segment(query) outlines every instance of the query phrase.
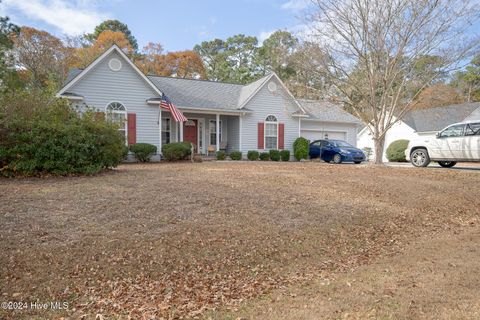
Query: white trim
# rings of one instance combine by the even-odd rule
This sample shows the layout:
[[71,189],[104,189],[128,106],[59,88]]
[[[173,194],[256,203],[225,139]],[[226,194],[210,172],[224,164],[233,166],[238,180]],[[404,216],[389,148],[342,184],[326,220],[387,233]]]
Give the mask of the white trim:
[[329,129],[311,129],[307,128],[305,129],[300,130],[302,131],[306,131],[323,132],[329,131],[332,132],[342,132],[346,133],[348,131],[343,130]]
[[220,140],[221,125],[222,125],[220,121],[220,114],[217,113],[216,116],[215,123],[216,123],[215,127],[216,131],[216,151],[219,151],[220,149],[221,138]]
[[[220,142],[220,145],[222,141],[226,141],[228,142],[225,138],[225,134],[227,130],[224,130],[224,125],[226,125],[226,121],[224,119],[220,119],[219,121],[220,123],[219,127],[221,131],[220,133],[221,137]],[[208,145],[214,145],[216,144],[212,144],[210,140],[210,124],[213,123],[211,122],[216,123],[216,119],[214,119],[208,118],[208,130],[205,131],[207,131],[208,139]]]
[[[279,124],[278,117],[273,114],[269,114],[265,117],[264,124],[264,134],[263,132],[264,138],[264,149],[262,150],[278,150],[279,142]],[[276,144],[276,148],[272,149],[271,148],[267,148],[266,143],[266,125],[269,124],[275,124],[276,126],[277,132],[276,137],[277,139]],[[269,117],[271,116],[275,117],[277,121],[276,122],[272,121],[267,121],[265,120]]]
[[243,117],[241,114],[239,117],[239,151],[242,152],[242,133]]
[[160,107],[159,110],[158,124],[159,128],[159,155],[163,154],[162,153],[163,138],[162,125],[162,120],[163,122],[162,115],[162,111]]
[[124,103],[118,100],[114,100],[109,102],[105,105],[104,111],[106,120],[108,120],[107,118],[109,111],[107,111],[108,106],[113,103],[117,103],[121,104],[124,108],[125,109],[124,112],[120,112],[110,111],[113,113],[124,113],[125,115],[124,124],[125,138],[125,142],[128,147],[128,111]]
[[299,118],[299,120],[298,127],[299,125],[298,130],[298,137],[301,137],[301,118]]
[[150,79],[143,74],[118,46],[114,44],[107,50],[83,70],[62,88],[56,95],[56,97],[59,97],[81,79],[93,68],[112,52],[115,51],[123,58],[124,58],[131,67],[150,85],[155,92],[161,96],[162,92],[152,83]]
[[181,121],[179,122],[180,126],[179,130],[180,136],[180,142],[181,142],[185,141],[183,139],[183,122]]
[[74,100],[81,101],[85,98],[84,97],[76,96],[60,95],[57,97],[66,99],[70,100]]

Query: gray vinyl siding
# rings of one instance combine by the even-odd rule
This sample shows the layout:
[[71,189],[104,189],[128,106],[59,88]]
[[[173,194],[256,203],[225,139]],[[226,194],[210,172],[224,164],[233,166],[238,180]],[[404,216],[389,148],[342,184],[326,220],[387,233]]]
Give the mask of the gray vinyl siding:
[[314,121],[306,120],[302,120],[301,123],[301,130],[307,129],[311,129],[321,131],[346,132],[346,141],[352,145],[356,147],[357,139],[357,124],[330,122]]
[[253,98],[249,101],[245,107],[254,112],[245,114],[242,121],[242,144],[241,148],[244,153],[250,150],[258,150],[258,122],[264,122],[268,115],[275,115],[280,123],[284,123],[285,127],[284,138],[285,148],[293,152],[293,143],[299,134],[299,119],[291,116],[292,113],[298,111],[298,107],[276,79],[271,79],[277,83],[277,88],[276,92],[272,93],[268,90],[268,84],[265,84]]
[[[137,142],[148,143],[159,146],[158,114],[159,108],[151,105],[147,105],[146,100],[152,97],[158,97],[158,95],[124,59],[115,52],[113,52],[92,69],[70,89],[68,91],[84,96],[84,101],[87,106],[96,108],[100,111],[105,111],[107,104],[114,101],[123,103],[126,108],[128,113],[136,113]],[[112,71],[108,66],[108,62],[113,57],[118,58],[122,63],[122,68],[118,71]]]

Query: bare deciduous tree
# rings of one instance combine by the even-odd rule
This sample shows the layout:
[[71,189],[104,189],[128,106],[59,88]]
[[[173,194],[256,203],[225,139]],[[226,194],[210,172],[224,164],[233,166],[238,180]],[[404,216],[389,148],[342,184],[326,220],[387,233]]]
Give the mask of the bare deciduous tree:
[[[479,15],[478,5],[466,0],[313,0],[313,9],[309,15],[310,25],[315,42],[328,58],[321,60],[326,63],[324,67],[336,91],[336,98],[364,122],[368,125],[375,143],[376,164],[381,164],[386,133],[411,107],[416,96],[437,77],[456,69],[476,48],[478,41],[468,36],[468,30]],[[418,70],[418,62],[429,56],[436,56],[436,72],[431,72],[428,78]]]

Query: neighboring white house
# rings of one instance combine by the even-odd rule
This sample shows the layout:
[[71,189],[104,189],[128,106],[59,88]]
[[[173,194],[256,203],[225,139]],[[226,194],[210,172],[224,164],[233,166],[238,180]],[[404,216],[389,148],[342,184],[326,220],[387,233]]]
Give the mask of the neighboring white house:
[[[238,150],[245,154],[250,150],[267,151],[271,149],[285,149],[292,150],[295,139],[303,135],[310,139],[336,138],[346,140],[355,145],[357,140],[358,120],[340,108],[321,101],[296,100],[276,74],[272,73],[252,83],[245,85],[199,80],[144,75],[115,44],[85,69],[71,69],[67,82],[56,96],[68,99],[77,106],[94,108],[98,112],[104,112],[109,120],[125,124],[121,130],[129,144],[141,142],[156,145],[160,153],[163,144],[179,141],[188,141],[194,143],[197,152],[203,154],[222,149],[229,151]],[[160,110],[159,105],[163,95],[167,96],[189,121],[183,122],[175,122],[169,111]]]
[[[409,112],[390,129],[387,133],[385,141],[384,150],[394,141],[402,139],[413,140],[420,137],[435,136],[437,132],[451,124],[468,120],[480,120],[480,103],[465,103],[467,104],[452,105],[427,109],[413,110]],[[374,160],[374,142],[370,130],[366,126],[358,133],[357,140],[357,146],[362,149],[371,148],[372,152],[370,158]],[[386,153],[384,151],[383,160],[387,162]]]

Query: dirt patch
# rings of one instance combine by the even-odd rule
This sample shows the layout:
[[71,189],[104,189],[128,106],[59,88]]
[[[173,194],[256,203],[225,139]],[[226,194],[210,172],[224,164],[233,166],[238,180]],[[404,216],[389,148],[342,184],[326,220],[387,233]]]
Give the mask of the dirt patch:
[[104,316],[142,318],[174,318],[199,316],[212,309],[235,308],[245,300],[289,286],[318,280],[329,274],[344,272],[374,262],[383,257],[401,253],[418,237],[440,235],[477,225],[480,201],[471,186],[479,185],[480,174],[459,171],[399,168],[379,168],[331,165],[320,163],[230,163],[209,162],[196,164],[125,165],[113,172],[91,177],[9,180],[0,180],[0,288],[3,301],[67,301],[70,307],[64,311],[42,310],[0,311],[0,316],[7,318],[95,317],[98,313]]

